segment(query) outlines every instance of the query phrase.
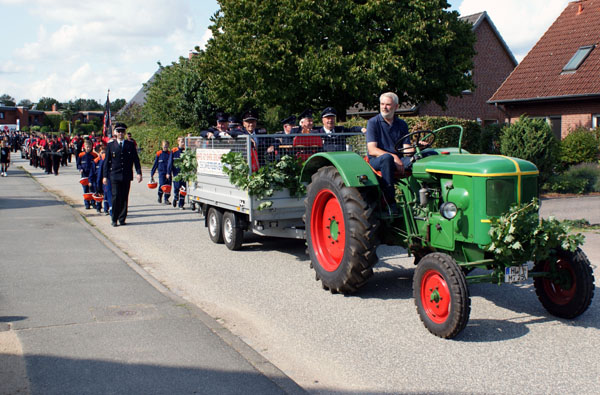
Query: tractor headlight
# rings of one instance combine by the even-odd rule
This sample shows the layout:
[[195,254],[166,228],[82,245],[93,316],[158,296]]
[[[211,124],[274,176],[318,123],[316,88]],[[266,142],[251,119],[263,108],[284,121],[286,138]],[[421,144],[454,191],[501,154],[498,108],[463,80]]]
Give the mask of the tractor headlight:
[[440,207],[440,211],[443,217],[449,220],[453,218],[457,215],[458,210],[457,205],[451,202],[444,202]]

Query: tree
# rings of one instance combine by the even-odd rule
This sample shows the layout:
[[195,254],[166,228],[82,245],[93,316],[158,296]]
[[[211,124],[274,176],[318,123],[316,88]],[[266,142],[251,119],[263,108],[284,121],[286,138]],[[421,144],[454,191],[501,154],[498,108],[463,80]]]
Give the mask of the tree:
[[466,74],[472,67],[474,37],[471,25],[458,19],[458,13],[445,11],[449,6],[446,0],[395,1],[355,0],[275,0],[267,2],[258,0],[219,0],[220,10],[211,18],[213,38],[208,42],[201,64],[201,73],[207,86],[208,97],[217,105],[231,111],[240,111],[249,107],[269,108],[280,105],[282,113],[298,112],[307,107],[320,108],[333,104],[343,116],[346,109],[358,101],[369,107],[376,106],[380,92],[391,91],[398,93],[402,102],[417,103],[432,100],[444,107],[448,95],[459,96],[463,90],[473,88],[471,78]]
[[37,105],[36,103],[35,108],[36,110],[45,111],[50,111],[52,110],[52,106],[53,104],[57,104],[60,109],[60,103],[56,99],[48,97],[43,97],[39,99]]
[[98,111],[103,109],[103,106],[94,99],[83,99],[79,98],[79,99],[72,100],[67,103],[66,106],[75,112],[84,111]]
[[[120,98],[111,102],[110,105],[111,114],[115,114],[125,106],[127,102],[126,101],[125,99],[121,98]],[[104,107],[101,108],[104,109]]]
[[16,105],[15,99],[11,96],[7,94],[4,94],[0,96],[0,105],[12,107]]
[[33,107],[33,103],[30,100],[26,99],[21,99],[18,104],[16,105],[28,108],[32,108]]
[[196,127],[201,129],[206,128],[214,121],[215,108],[208,99],[206,92],[206,86],[202,72],[199,67],[201,56],[196,56],[191,59],[180,58],[179,62],[166,66],[159,65],[159,71],[155,74],[153,82],[144,86],[147,91],[146,100],[142,110],[143,117],[150,125],[172,125],[182,128]]

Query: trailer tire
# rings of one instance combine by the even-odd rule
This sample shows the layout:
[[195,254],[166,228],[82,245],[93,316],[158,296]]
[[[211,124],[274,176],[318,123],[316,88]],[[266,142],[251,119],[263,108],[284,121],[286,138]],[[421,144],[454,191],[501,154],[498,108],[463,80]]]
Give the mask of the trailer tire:
[[[591,303],[594,293],[594,278],[589,260],[584,252],[579,248],[574,252],[560,250],[557,255],[558,259],[557,264],[558,268],[557,277],[554,279],[546,277],[535,277],[534,282],[536,293],[543,307],[551,314],[560,318],[573,319],[584,313]],[[546,261],[536,263],[533,271],[551,272],[551,263]]]
[[433,334],[442,338],[453,338],[465,328],[468,322],[470,311],[470,298],[465,276],[453,258],[443,253],[435,252],[429,254],[422,258],[417,266],[413,279],[413,294],[418,314],[425,327]]
[[226,211],[223,216],[222,229],[222,233],[223,241],[229,250],[237,250],[241,248],[243,241],[243,229],[239,225],[239,221],[235,213],[230,211]]
[[313,176],[307,191],[304,220],[306,225],[307,249],[311,259],[311,265],[316,273],[316,278],[322,282],[323,288],[333,293],[352,293],[365,284],[373,274],[372,268],[377,261],[376,248],[379,243],[378,238],[379,219],[376,214],[376,198],[368,198],[367,190],[345,186],[341,176],[335,167],[327,166],[319,169]]
[[223,213],[216,208],[210,207],[207,214],[207,226],[210,239],[215,243],[222,244],[223,242],[222,225],[223,227]]

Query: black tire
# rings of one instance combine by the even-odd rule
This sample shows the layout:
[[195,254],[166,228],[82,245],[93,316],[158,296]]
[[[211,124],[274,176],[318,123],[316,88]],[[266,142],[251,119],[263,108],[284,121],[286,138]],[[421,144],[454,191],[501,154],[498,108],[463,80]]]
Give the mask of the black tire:
[[208,209],[207,218],[207,226],[210,239],[215,243],[219,244],[223,243],[222,229],[223,217],[223,213],[219,210],[213,207]]
[[442,338],[452,338],[459,334],[467,325],[470,312],[470,297],[465,277],[462,271],[453,258],[443,253],[435,252],[427,255],[421,259],[415,271],[413,279],[413,294],[418,314],[425,327],[433,334]]
[[[308,250],[311,260],[311,265],[316,273],[316,279],[321,281],[324,289],[328,289],[333,293],[352,293],[362,286],[373,274],[373,266],[377,261],[376,248],[379,243],[377,235],[379,226],[374,199],[368,199],[366,190],[345,186],[342,178],[334,166],[320,168],[312,177],[305,201],[305,220]],[[329,204],[335,207],[335,215],[327,208]],[[331,214],[330,218],[325,218],[325,213]]]
[[556,269],[553,274],[551,261],[537,262],[533,270],[537,272],[550,272],[552,277],[535,277],[534,282],[536,293],[541,303],[550,314],[561,318],[572,319],[584,313],[591,303],[594,293],[594,279],[590,263],[584,252],[579,248],[574,252],[560,250],[557,255],[558,259]]
[[229,250],[237,250],[241,248],[243,241],[243,229],[239,226],[239,222],[237,217],[235,213],[228,211],[223,214],[222,233],[223,241]]

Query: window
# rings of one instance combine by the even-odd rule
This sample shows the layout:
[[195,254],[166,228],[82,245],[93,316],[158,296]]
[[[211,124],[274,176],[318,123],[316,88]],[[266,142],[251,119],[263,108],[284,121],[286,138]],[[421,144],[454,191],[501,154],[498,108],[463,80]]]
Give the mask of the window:
[[0,119],[5,119],[5,113],[4,112],[0,112]]
[[592,124],[593,128],[597,128],[600,127],[600,114],[596,114],[592,116]]
[[562,71],[565,72],[575,72],[585,60],[590,53],[594,49],[594,45],[590,45],[586,46],[581,46],[569,61],[564,67]]
[[[464,72],[465,77],[470,78],[472,78],[473,75],[472,70],[468,70],[465,74]],[[467,89],[460,92],[463,94],[472,94],[472,93],[471,89]]]

